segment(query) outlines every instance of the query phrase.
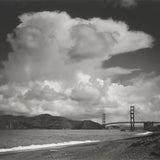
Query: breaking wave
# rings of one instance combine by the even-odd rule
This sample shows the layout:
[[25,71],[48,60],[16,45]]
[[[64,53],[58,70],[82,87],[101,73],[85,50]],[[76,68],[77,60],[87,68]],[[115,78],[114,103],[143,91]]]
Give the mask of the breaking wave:
[[61,148],[69,146],[77,145],[82,144],[86,144],[99,142],[101,140],[87,140],[85,141],[72,141],[59,143],[43,144],[39,145],[35,145],[23,146],[14,147],[12,148],[0,149],[0,153],[16,152],[27,151],[39,150],[43,149],[56,148]]
[[148,132],[138,133],[137,132],[136,136],[143,136],[152,134],[154,132],[146,131]]

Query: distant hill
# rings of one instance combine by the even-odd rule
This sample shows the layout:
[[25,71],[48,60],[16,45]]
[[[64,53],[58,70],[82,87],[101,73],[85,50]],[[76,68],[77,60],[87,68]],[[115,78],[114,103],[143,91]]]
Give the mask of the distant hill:
[[68,118],[62,117],[52,116],[48,114],[44,114],[40,115],[32,117],[22,116],[4,115],[0,115],[0,129],[38,129],[100,129],[103,127],[100,124],[89,120],[79,121],[67,119]]

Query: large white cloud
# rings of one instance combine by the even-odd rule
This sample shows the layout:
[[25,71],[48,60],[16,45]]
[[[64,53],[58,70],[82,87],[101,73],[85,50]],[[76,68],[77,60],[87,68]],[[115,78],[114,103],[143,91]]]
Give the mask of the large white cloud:
[[[134,104],[136,108],[136,120],[158,120],[160,114],[160,110],[159,106],[160,102],[160,76],[152,76],[154,75],[146,76],[140,76],[129,82],[128,85],[124,85],[117,83],[113,82],[109,79],[104,81],[101,79],[94,79],[90,77],[90,79],[82,81],[83,77],[87,78],[86,74],[81,73],[81,77],[78,81],[78,74],[77,76],[77,80],[73,86],[68,86],[57,90],[57,86],[63,86],[61,82],[54,82],[39,81],[31,83],[26,83],[25,85],[12,83],[6,85],[0,86],[0,102],[1,104],[0,109],[3,113],[18,114],[35,115],[39,114],[48,113],[53,115],[64,116],[75,119],[93,119],[100,120],[102,112],[106,112],[108,121],[125,120],[129,119],[129,107]],[[57,84],[51,86],[49,84]]]
[[21,23],[15,28],[14,32],[8,35],[8,40],[13,48],[13,52],[9,54],[8,61],[4,62],[4,73],[8,80],[17,82],[22,81],[38,80],[41,79],[61,80],[63,79],[70,80],[80,71],[84,72],[95,77],[100,76],[101,66],[101,61],[108,59],[114,55],[137,50],[144,48],[151,48],[153,40],[151,36],[141,31],[131,31],[125,22],[117,21],[110,19],[105,20],[98,18],[94,18],[87,20],[76,18],[72,18],[65,12],[39,12],[37,13],[31,13],[20,16]]
[[[115,21],[111,19],[104,20],[99,18],[94,18],[87,20],[76,18],[71,18],[66,12],[40,12],[38,13],[25,14],[20,17],[21,23],[15,28],[14,32],[8,35],[8,40],[12,46],[13,52],[9,54],[8,61],[4,62],[4,68],[2,72],[7,82],[0,86],[0,111],[9,114],[20,114],[33,115],[47,113],[54,115],[66,116],[70,118],[79,119],[98,119],[103,111],[107,112],[113,120],[120,119],[126,119],[130,105],[135,104],[138,110],[146,116],[151,115],[149,110],[153,110],[152,115],[158,116],[159,110],[158,105],[160,101],[159,85],[160,77],[148,78],[141,77],[132,81],[126,86],[112,81],[113,76],[130,74],[141,69],[128,69],[119,67],[115,67],[104,69],[101,65],[102,61],[106,60],[117,54],[121,54],[137,50],[144,48],[148,48],[152,47],[153,40],[151,36],[143,32],[137,31],[131,31],[126,23],[119,21]],[[149,78],[150,83],[147,82]]]

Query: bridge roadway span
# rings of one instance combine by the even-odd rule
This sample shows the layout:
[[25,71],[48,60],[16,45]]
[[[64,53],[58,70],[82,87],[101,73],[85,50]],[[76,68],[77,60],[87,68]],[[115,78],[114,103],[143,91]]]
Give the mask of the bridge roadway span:
[[[117,124],[128,124],[126,123],[130,124],[132,122],[125,121],[127,122],[116,122],[106,123],[104,124],[105,126]],[[156,123],[160,123],[160,120],[159,122],[157,121],[136,121],[133,123],[137,124],[135,123],[140,124],[140,123],[144,124],[146,122],[153,122],[155,124]]]

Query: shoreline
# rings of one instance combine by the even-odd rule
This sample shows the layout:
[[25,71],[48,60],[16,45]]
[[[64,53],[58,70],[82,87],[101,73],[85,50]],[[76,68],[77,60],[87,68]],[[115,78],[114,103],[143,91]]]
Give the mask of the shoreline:
[[24,152],[31,152],[45,150],[53,149],[57,149],[75,146],[85,145],[89,145],[93,144],[98,143],[101,141],[99,140],[88,140],[84,141],[74,141],[64,142],[58,143],[44,144],[40,145],[36,144],[38,145],[33,145],[33,144],[29,146],[19,146],[11,148],[1,149],[0,150],[0,155],[7,154],[17,153]]
[[54,160],[58,159],[59,160],[107,160],[118,160],[147,160],[151,159],[156,160],[160,159],[160,155],[159,151],[160,146],[159,142],[160,138],[160,133],[155,133],[153,134],[128,138],[116,140],[107,141],[103,141],[95,143],[87,144],[80,144],[72,146],[69,146],[61,148],[54,148],[46,149],[35,151],[31,151],[15,153],[5,154],[0,154],[0,160],[50,160],[54,159]]

